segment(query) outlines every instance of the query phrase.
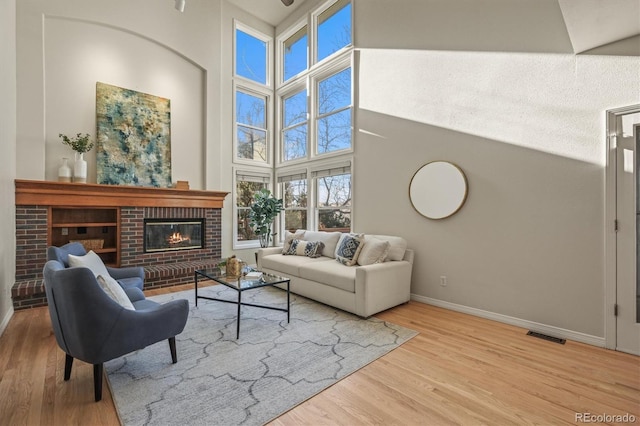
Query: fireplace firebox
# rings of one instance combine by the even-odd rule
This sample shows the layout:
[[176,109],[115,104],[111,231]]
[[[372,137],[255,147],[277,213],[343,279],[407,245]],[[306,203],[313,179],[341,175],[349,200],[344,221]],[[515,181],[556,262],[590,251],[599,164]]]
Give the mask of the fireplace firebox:
[[144,219],[144,253],[196,249],[203,249],[205,246],[204,236],[205,224],[204,218],[198,219]]

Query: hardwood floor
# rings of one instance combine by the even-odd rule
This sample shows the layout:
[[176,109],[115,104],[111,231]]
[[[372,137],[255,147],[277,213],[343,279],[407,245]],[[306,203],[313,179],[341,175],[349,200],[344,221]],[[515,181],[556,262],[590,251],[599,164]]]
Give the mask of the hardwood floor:
[[[273,421],[272,426],[299,425],[472,425],[575,424],[579,414],[595,416],[631,415],[640,424],[640,357],[569,341],[563,345],[527,336],[523,329],[415,302],[411,302],[380,314],[379,318],[420,331],[418,336]],[[70,381],[63,382],[64,355],[55,342],[46,307],[15,313],[0,341],[0,425],[118,425],[118,420],[111,394],[105,382],[102,402],[94,403],[92,367],[76,360]],[[151,291],[148,295],[193,288],[188,285],[168,289]],[[609,417],[605,423],[615,423],[616,417]]]

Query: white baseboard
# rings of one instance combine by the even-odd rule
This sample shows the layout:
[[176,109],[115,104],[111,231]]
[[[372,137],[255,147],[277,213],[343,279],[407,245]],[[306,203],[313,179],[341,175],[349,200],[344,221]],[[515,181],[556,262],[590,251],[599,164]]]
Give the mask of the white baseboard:
[[1,337],[14,313],[14,310],[12,305],[0,324],[0,335]]
[[605,338],[591,335],[531,321],[496,313],[453,303],[414,294],[410,298],[415,301],[447,309],[488,319],[542,333],[551,336],[579,342],[600,347],[605,347]]

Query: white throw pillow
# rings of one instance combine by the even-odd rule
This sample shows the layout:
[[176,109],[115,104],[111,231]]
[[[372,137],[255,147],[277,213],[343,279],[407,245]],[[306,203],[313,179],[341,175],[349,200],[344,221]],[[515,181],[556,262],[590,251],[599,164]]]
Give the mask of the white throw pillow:
[[68,255],[69,261],[69,265],[72,267],[85,267],[91,270],[97,278],[100,275],[109,276],[108,272],[101,258],[92,250],[83,256]]
[[357,263],[360,265],[369,265],[384,262],[388,254],[390,245],[390,242],[367,237],[357,259]]
[[100,286],[110,298],[111,298],[126,309],[135,310],[134,306],[128,297],[125,292],[115,279],[108,275],[100,275],[96,278]]
[[385,261],[399,261],[403,260],[405,252],[407,248],[407,242],[404,238],[395,236],[383,235],[371,235],[376,238],[383,241],[387,241],[390,243],[389,252]]
[[307,241],[320,241],[324,244],[324,248],[322,250],[322,254],[323,256],[332,258],[335,257],[335,253],[337,246],[342,234],[341,232],[313,231],[306,231],[303,238]]

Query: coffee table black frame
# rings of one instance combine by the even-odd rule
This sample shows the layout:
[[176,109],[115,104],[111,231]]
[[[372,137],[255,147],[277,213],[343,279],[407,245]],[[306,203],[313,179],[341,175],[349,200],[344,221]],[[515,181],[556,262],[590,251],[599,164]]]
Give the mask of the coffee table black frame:
[[[198,306],[198,299],[204,299],[237,304],[237,332],[236,339],[239,339],[241,306],[249,306],[285,312],[287,313],[287,324],[290,320],[290,278],[273,275],[264,273],[260,279],[248,278],[241,276],[227,276],[217,268],[204,269],[196,270],[194,274],[195,286],[195,305]],[[241,297],[243,292],[248,290],[286,283],[287,303],[286,309],[273,306],[261,305],[242,302]],[[237,301],[209,297],[198,295],[198,283],[199,277],[212,280],[234,290],[238,293],[238,297]]]

